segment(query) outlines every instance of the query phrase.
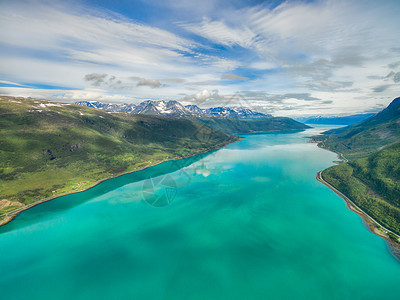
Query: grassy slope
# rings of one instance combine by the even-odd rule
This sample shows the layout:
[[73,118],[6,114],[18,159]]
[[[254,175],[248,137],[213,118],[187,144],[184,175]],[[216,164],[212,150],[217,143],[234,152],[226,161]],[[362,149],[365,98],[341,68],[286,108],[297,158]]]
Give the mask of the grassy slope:
[[324,170],[322,175],[325,180],[348,197],[357,205],[381,224],[396,233],[400,234],[400,110],[400,98],[395,98],[387,108],[370,118],[360,123],[328,131],[321,136],[311,137],[315,141],[319,141],[320,146],[342,154],[351,161]]
[[369,156],[331,167],[323,171],[322,175],[325,180],[349,197],[353,202],[381,224],[396,233],[400,235],[400,143],[396,144]]
[[277,131],[286,130],[303,130],[311,127],[304,124],[289,118],[279,117],[270,118],[262,119],[235,119],[229,118],[207,117],[203,117],[196,120],[214,129],[219,130],[228,134],[243,134],[259,132]]
[[400,142],[400,98],[396,98],[386,109],[374,116],[360,123],[345,127],[328,131],[322,136],[313,137],[313,140],[320,141],[322,146],[336,152],[344,154],[345,157],[349,159],[359,158],[373,153],[393,144]]
[[[0,97],[0,198],[26,205],[44,198],[87,187],[102,179],[142,168],[164,160],[200,153],[220,147],[237,139],[223,133],[215,131],[204,125],[190,120],[138,115],[108,113],[103,111],[81,106],[20,98]],[[1,214],[16,207],[12,205],[0,210]]]

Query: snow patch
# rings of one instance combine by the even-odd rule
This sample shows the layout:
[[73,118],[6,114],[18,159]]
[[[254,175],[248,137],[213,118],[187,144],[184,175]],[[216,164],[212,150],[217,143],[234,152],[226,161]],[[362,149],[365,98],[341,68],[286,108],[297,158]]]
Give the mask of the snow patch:
[[47,104],[43,103],[40,103],[39,106],[43,108],[54,106],[57,107],[62,107],[61,105],[53,103],[45,103]]
[[157,110],[161,113],[170,113],[166,107],[166,103],[163,101],[159,101],[161,102],[158,102],[155,106]]
[[45,106],[50,107],[50,106],[61,107],[61,105],[53,103],[49,103],[45,104]]

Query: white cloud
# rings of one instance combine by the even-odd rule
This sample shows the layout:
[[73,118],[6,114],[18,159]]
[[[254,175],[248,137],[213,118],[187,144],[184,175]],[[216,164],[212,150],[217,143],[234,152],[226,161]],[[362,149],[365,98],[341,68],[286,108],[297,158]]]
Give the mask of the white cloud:
[[9,85],[20,86],[24,86],[21,84],[9,81],[1,80],[0,79],[0,83]]
[[303,52],[317,56],[328,56],[333,55],[340,49],[354,46],[361,53],[368,51],[379,51],[383,43],[390,47],[399,44],[390,37],[388,31],[393,33],[397,30],[399,22],[395,18],[394,11],[398,10],[398,4],[393,1],[359,1],[328,0],[305,3],[301,2],[285,2],[273,10],[259,6],[253,7],[246,11],[246,17],[251,30],[264,37],[267,43],[274,48],[273,52],[282,48],[294,52]]
[[[399,41],[392,37],[397,36],[400,20],[397,15],[400,5],[397,1],[367,1],[322,0],[313,2],[286,1],[277,7],[270,8],[263,4],[226,13],[223,20],[205,18],[200,22],[182,23],[182,27],[215,43],[226,46],[242,46],[259,57],[249,64],[241,65],[258,70],[274,70],[277,72],[264,74],[242,86],[249,89],[258,89],[263,86],[266,91],[275,92],[303,92],[311,90],[341,95],[347,92],[349,97],[339,96],[333,100],[333,106],[339,107],[347,103],[357,103],[356,97],[362,97],[377,101],[383,101],[371,93],[371,84],[374,91],[388,93],[388,100],[400,91],[400,86],[388,85],[382,81],[386,74],[394,81],[398,80],[397,72],[389,73],[388,67],[392,69],[399,67],[398,57]],[[381,80],[375,80],[373,76],[381,76]]]
[[143,79],[145,78],[138,80],[137,86],[148,86],[152,88],[159,88],[161,85],[160,81],[155,79]]
[[277,64],[270,61],[263,61],[259,60],[261,61],[256,61],[251,63],[248,68],[260,70],[265,70],[274,69],[278,67],[278,65]]
[[24,88],[16,87],[0,87],[0,95],[9,95],[21,97],[30,97],[34,98],[43,99],[56,100],[64,102],[75,102],[81,100],[95,100],[107,102],[117,102],[132,101],[136,99],[131,96],[120,94],[109,93],[108,91],[100,89],[93,89],[74,90],[52,89],[53,90],[46,89]]
[[0,57],[3,68],[0,72],[0,76],[12,78],[17,81],[52,84],[73,87],[83,87],[87,86],[83,78],[86,74],[95,73],[101,73],[114,74],[120,77],[128,77],[133,75],[145,78],[181,76],[187,78],[200,73],[207,74],[211,72],[225,72],[239,66],[237,62],[224,58],[196,53],[191,49],[201,46],[196,42],[179,36],[166,30],[137,23],[131,20],[103,14],[92,10],[89,14],[83,7],[72,7],[65,4],[35,1],[22,4],[17,1],[7,3],[0,11],[0,41],[9,48],[23,49],[23,51],[8,51]]
[[31,1],[22,10],[19,5],[11,6],[9,11],[0,12],[1,17],[0,21],[1,27],[0,35],[2,42],[32,49],[54,48],[62,51],[63,46],[79,44],[80,48],[84,46],[96,50],[98,45],[103,50],[105,45],[112,49],[117,49],[121,46],[149,45],[190,52],[190,47],[196,44],[192,41],[187,40],[165,30],[141,24],[135,23],[131,20],[123,19],[116,19],[109,16],[105,18],[100,12],[89,14],[81,7],[72,8],[58,3],[52,7],[49,2]]
[[352,82],[344,81],[335,81],[321,80],[318,80],[314,81],[307,81],[299,83],[296,85],[306,87],[315,90],[326,90],[331,91],[350,87],[354,84]]
[[194,23],[178,23],[182,27],[189,31],[206,38],[216,43],[228,46],[238,45],[245,48],[250,48],[257,40],[257,35],[253,33],[250,29],[243,25],[242,28],[233,28],[228,26],[222,21],[212,21],[207,18],[203,18],[203,20],[200,24]]
[[195,94],[194,97],[196,100],[203,101],[207,99],[211,96],[211,93],[209,91],[205,89],[206,90],[204,90],[200,92]]

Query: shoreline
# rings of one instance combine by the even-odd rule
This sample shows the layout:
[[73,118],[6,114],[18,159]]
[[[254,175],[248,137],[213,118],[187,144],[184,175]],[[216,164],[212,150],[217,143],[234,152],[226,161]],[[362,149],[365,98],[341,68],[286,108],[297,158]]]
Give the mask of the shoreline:
[[346,163],[349,161],[342,153],[338,152],[336,152],[328,148],[324,145],[323,146],[323,142],[319,141],[312,141],[311,139],[311,143],[316,143],[319,148],[329,151],[337,155],[339,159]]
[[178,160],[188,158],[193,156],[207,153],[211,151],[222,149],[228,145],[244,139],[244,137],[236,136],[236,140],[228,142],[219,147],[214,148],[205,150],[205,151],[194,154],[191,154],[183,157],[167,159],[163,160],[136,170],[126,172],[113,176],[102,179],[87,187],[81,190],[77,190],[63,193],[58,195],[46,198],[43,199],[20,208],[16,210],[5,213],[6,216],[4,220],[0,222],[0,227],[5,225],[9,223],[15,219],[20,213],[40,204],[53,200],[57,198],[71,194],[83,192],[92,188],[105,181],[110,179],[119,177],[128,174],[144,170],[151,167],[158,165],[165,162],[170,161]]
[[354,203],[345,195],[327,182],[323,179],[322,174],[323,171],[319,171],[316,175],[316,180],[322,183],[333,191],[344,200],[348,209],[354,212],[360,216],[364,224],[370,232],[384,239],[387,244],[388,244],[389,250],[394,257],[400,262],[400,243],[397,243],[388,237],[383,231],[390,232],[398,236],[398,235],[394,233],[390,230],[386,228],[366,213],[359,207]]
[[[323,169],[316,174],[316,179],[325,185],[333,191],[344,200],[347,208],[360,216],[365,227],[372,233],[384,239],[388,246],[390,252],[400,263],[400,242],[393,241],[390,237],[386,235],[383,231],[390,232],[395,235],[399,240],[400,236],[394,233],[390,230],[386,228],[366,213],[359,207],[355,204],[345,195],[327,182],[322,178]],[[348,160],[341,152],[336,152],[324,146],[322,141],[314,141],[310,139],[311,143],[316,143],[319,148],[335,153],[341,161],[347,164]],[[338,163],[337,161],[333,163]]]

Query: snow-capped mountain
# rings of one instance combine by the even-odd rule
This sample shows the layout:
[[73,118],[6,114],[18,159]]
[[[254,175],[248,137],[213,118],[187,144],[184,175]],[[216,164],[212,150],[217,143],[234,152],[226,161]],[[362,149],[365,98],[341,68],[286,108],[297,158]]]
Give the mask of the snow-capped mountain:
[[139,105],[137,105],[135,109],[132,113],[139,114],[144,114],[159,115],[161,114],[157,108],[155,106],[152,101],[149,100],[141,102]]
[[192,116],[193,114],[185,108],[182,104],[177,101],[172,100],[168,101],[162,100],[146,100],[137,105],[135,109],[132,113],[139,114],[165,115],[177,117],[182,116]]
[[161,114],[165,114],[173,116],[189,116],[193,114],[185,108],[182,104],[177,101],[173,100],[167,101],[162,100],[160,101],[154,101],[157,109]]
[[74,103],[80,105],[84,106],[91,107],[104,110],[116,112],[124,112],[133,113],[137,105],[133,104],[125,104],[127,103],[121,104],[115,104],[101,103],[97,101],[80,101]]
[[192,117],[211,116],[216,117],[239,118],[243,119],[266,118],[272,117],[271,115],[255,112],[247,108],[239,107],[217,107],[205,109],[202,109],[195,105],[189,105],[183,106],[180,102],[173,100],[166,101],[164,100],[146,100],[137,105],[131,104],[104,104],[97,101],[81,101],[74,103],[76,104],[114,112],[126,112],[136,114],[163,115],[177,117]]
[[271,117],[273,116],[257,112],[253,112],[253,111],[247,108],[239,107],[240,108],[220,107],[216,107],[214,108],[210,108],[205,110],[205,114],[211,116],[217,116],[235,118],[266,118]]
[[200,108],[196,105],[187,105],[184,107],[188,110],[193,114],[200,115],[204,115],[206,110]]
[[104,105],[105,107],[106,105],[101,103],[97,101],[79,101],[74,103],[80,105],[84,106],[96,108],[101,109],[103,109]]

